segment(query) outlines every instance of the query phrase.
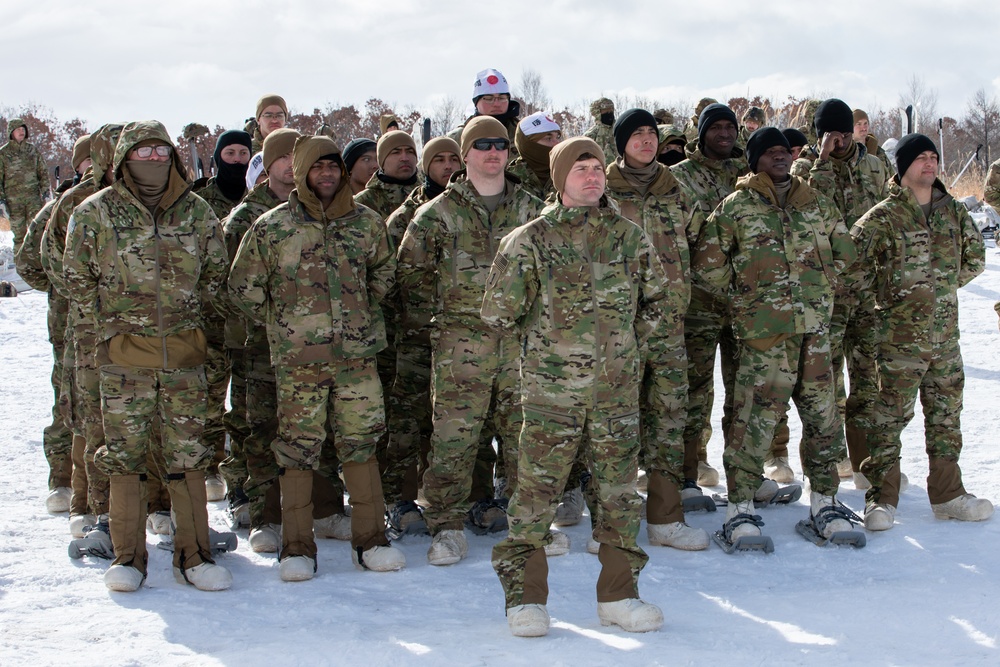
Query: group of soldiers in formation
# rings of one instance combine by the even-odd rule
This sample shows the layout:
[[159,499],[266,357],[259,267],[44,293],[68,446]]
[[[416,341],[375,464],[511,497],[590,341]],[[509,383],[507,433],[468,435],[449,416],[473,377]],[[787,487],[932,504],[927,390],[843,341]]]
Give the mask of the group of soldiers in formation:
[[[707,457],[716,353],[721,354],[726,512],[715,539],[726,551],[772,548],[757,508],[798,497],[788,457],[790,398],[803,422],[799,456],[811,491],[800,533],[818,543],[865,544],[855,523],[873,532],[891,529],[906,477],[900,472],[900,437],[919,394],[924,409],[929,501],[937,518],[987,520],[994,506],[966,492],[959,467],[963,366],[958,345],[958,289],[984,270],[985,244],[970,216],[937,179],[939,152],[927,136],[907,134],[889,158],[869,133],[867,116],[836,98],[819,102],[802,130],[769,128],[760,108],[739,119],[729,107],[705,98],[684,130],[675,129],[672,118],[597,100],[587,136],[568,139],[545,111],[522,118],[502,72],[487,68],[473,82],[474,113],[459,129],[417,148],[393,117],[384,117],[379,139],[356,138],[341,149],[329,133],[305,134],[284,127],[289,109],[280,95],[264,95],[247,127],[222,133],[214,152],[215,175],[193,184],[164,126],[155,120],[105,124],[75,144],[75,178],[48,201],[47,171],[21,120],[8,123],[9,141],[0,152],[0,193],[14,228],[19,273],[32,287],[48,292],[56,403],[42,442],[50,466],[48,511],[68,511],[77,551],[114,559],[103,580],[111,591],[136,591],[147,576],[146,532],[171,536],[175,578],[203,590],[227,589],[232,575],[215,561],[221,535],[209,529],[206,502],[226,498],[231,526],[247,529],[254,552],[277,552],[281,580],[306,581],[316,573],[317,536],[349,541],[358,568],[390,572],[406,565],[390,537],[429,532],[428,561],[444,567],[467,556],[467,533],[508,532],[492,549],[510,629],[519,637],[548,631],[546,558],[568,552],[569,538],[556,528],[578,523],[587,504],[594,532],[586,549],[599,556],[598,613],[601,623],[640,633],[661,627],[662,611],[639,597],[638,575],[649,558],[636,542],[643,510],[650,544],[685,550],[707,549],[710,535],[685,523],[684,508],[716,509],[700,488],[720,483]],[[836,500],[842,476],[867,489],[861,517]],[[1000,198],[1000,167],[988,186],[987,197]]]

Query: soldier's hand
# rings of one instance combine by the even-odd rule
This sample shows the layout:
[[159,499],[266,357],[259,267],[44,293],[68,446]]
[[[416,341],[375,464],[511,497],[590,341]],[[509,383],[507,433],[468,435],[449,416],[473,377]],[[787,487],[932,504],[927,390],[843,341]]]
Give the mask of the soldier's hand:
[[827,132],[822,135],[820,150],[820,159],[828,159],[831,154],[842,146],[843,133],[835,132]]

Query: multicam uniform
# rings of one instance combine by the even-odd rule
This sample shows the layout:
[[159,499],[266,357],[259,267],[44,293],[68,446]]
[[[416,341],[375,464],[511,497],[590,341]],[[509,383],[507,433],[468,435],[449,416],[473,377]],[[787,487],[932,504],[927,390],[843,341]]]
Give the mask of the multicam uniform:
[[795,176],[783,208],[770,179],[764,173],[741,178],[734,193],[725,198],[709,218],[692,260],[695,281],[729,300],[734,332],[740,344],[729,435],[723,458],[731,502],[751,501],[759,486],[766,455],[778,421],[787,410],[790,397],[794,399],[803,423],[802,465],[814,491],[834,496],[839,482],[835,465],[844,455],[843,425],[836,403],[830,353],[830,327],[836,287],[856,262],[856,252],[841,217],[832,203]]
[[524,423],[517,457],[519,480],[509,505],[510,535],[494,547],[492,562],[504,588],[507,609],[522,604],[545,604],[548,592],[546,559],[543,547],[551,541],[549,528],[582,439],[588,436],[592,468],[600,509],[593,537],[601,543],[600,558],[604,567],[598,582],[598,601],[607,602],[637,597],[638,574],[648,559],[636,542],[641,501],[635,490],[639,447],[639,376],[642,362],[641,349],[660,322],[662,300],[667,296],[661,267],[647,236],[634,224],[615,214],[605,203],[599,208],[568,208],[559,203],[546,208],[541,217],[505,236],[491,271],[482,308],[482,321],[502,331],[520,333],[521,393]]
[[[418,209],[407,229],[398,252],[398,273],[406,320],[431,326],[433,425],[429,466],[423,478],[425,496],[429,504],[425,516],[432,535],[442,530],[461,530],[469,505],[473,468],[482,433],[493,434],[503,447],[505,460],[514,461],[521,419],[515,403],[518,381],[518,356],[515,341],[487,328],[480,318],[482,295],[489,269],[501,239],[512,230],[537,216],[542,207],[541,202],[507,178],[505,191],[495,211],[490,213],[462,170],[455,173],[443,194]],[[513,470],[508,466],[508,481],[513,486]]]
[[[176,526],[174,566],[183,570],[211,561],[203,471],[212,455],[202,438],[206,409],[204,316],[218,306],[227,262],[221,226],[211,208],[199,197],[190,193],[174,154],[167,189],[152,213],[119,177],[113,185],[88,198],[74,210],[68,224],[64,267],[67,287],[83,311],[94,315],[106,444],[97,454],[98,463],[111,477],[111,533],[118,565],[131,565],[145,574],[145,478],[149,448],[162,450]],[[121,174],[131,147],[148,138],[172,145],[164,127],[152,120],[127,124],[118,142],[114,158],[115,174]],[[150,438],[153,422],[159,421],[159,439]]]
[[895,177],[888,197],[859,219],[851,229],[867,271],[867,280],[876,303],[875,322],[879,340],[877,362],[879,386],[873,432],[868,441],[871,452],[860,468],[873,486],[866,492],[866,502],[898,506],[898,488],[892,472],[898,472],[902,431],[912,419],[918,393],[923,406],[926,450],[929,458],[928,493],[931,504],[941,504],[965,494],[958,461],[962,446],[960,419],[965,375],[959,344],[957,291],[985,270],[985,246],[980,233],[964,206],[949,195],[940,181],[935,182],[929,215],[925,215],[909,187],[900,187]]
[[[688,412],[684,435],[685,462],[684,475],[686,479],[696,480],[698,461],[707,461],[706,447],[711,435],[711,408],[714,398],[714,376],[716,347],[720,348],[722,373],[726,396],[722,424],[724,440],[727,436],[732,415],[731,398],[737,363],[737,346],[733,336],[726,302],[696,285],[691,288],[691,300],[685,320],[685,342],[688,361]],[[734,148],[732,157],[722,160],[714,160],[706,157],[693,141],[685,149],[687,159],[671,167],[671,171],[705,216],[709,215],[721,201],[735,190],[737,179],[748,172],[749,167],[741,149]]]
[[[874,301],[869,291],[853,289],[839,294],[835,305],[830,339],[839,401],[843,407],[848,450],[854,470],[858,470],[861,462],[868,454],[866,439],[874,427],[873,414],[878,391],[875,366]],[[849,230],[862,215],[886,196],[889,177],[881,160],[866,152],[864,146],[856,143],[847,157],[823,159],[814,150],[815,159],[811,162],[800,159],[793,164],[793,174],[808,168],[808,174],[802,176],[810,186],[834,202]],[[842,370],[846,358],[851,395],[846,398]],[[787,424],[776,435],[776,440],[787,442]]]
[[996,209],[1000,210],[1000,159],[990,165],[984,186],[984,198],[986,203],[991,205]]
[[[691,295],[690,248],[695,244],[705,216],[667,167],[661,166],[657,177],[643,193],[628,183],[616,161],[607,167],[607,194],[617,202],[622,216],[643,228],[656,250],[665,275],[669,304],[664,304],[665,317],[652,339],[643,365],[640,398],[643,412],[642,429],[642,461],[649,477],[649,496],[647,519],[650,524],[666,524],[684,520],[679,491],[684,479],[684,434],[688,396],[688,364],[684,338],[684,321]],[[669,483],[661,483],[662,476],[667,476]]]
[[15,249],[21,245],[28,225],[33,217],[42,206],[45,198],[51,190],[46,164],[36,146],[28,141],[29,136],[25,122],[16,117],[8,123],[8,136],[19,127],[23,127],[26,133],[25,138],[20,143],[10,139],[0,150],[0,202],[6,202]]
[[611,165],[618,157],[618,153],[612,126],[604,123],[601,118],[602,114],[607,110],[613,111],[614,107],[610,100],[603,98],[593,102],[590,107],[590,112],[593,119],[593,125],[584,132],[584,136],[591,138],[601,147],[604,152],[606,164]]
[[[345,180],[337,197],[345,193],[342,215],[324,222],[309,216],[295,189],[287,201],[258,218],[244,237],[232,266],[228,282],[231,299],[249,316],[265,326],[277,382],[278,437],[272,447],[282,474],[307,491],[294,507],[289,502],[285,478],[282,482],[283,559],[289,555],[316,558],[316,546],[312,531],[311,477],[320,464],[325,442],[332,436],[356,510],[352,519],[352,546],[363,550],[385,544],[382,496],[375,460],[376,442],[385,429],[383,396],[374,357],[385,345],[385,328],[379,304],[393,283],[395,264],[382,220],[369,208],[352,203]],[[359,475],[365,477],[363,496],[361,486],[351,487]]]

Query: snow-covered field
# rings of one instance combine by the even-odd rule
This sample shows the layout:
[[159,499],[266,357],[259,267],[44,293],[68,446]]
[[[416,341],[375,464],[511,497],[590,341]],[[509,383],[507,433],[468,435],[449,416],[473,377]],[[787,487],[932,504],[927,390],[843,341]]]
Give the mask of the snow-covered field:
[[[0,303],[0,665],[573,665],[789,665],[1000,665],[1000,515],[982,525],[934,520],[926,496],[921,416],[906,430],[902,468],[913,484],[901,499],[894,529],[869,536],[867,549],[818,548],[795,534],[794,523],[808,514],[806,503],[761,511],[777,551],[770,555],[726,555],[713,544],[707,552],[685,553],[648,545],[643,531],[639,540],[651,557],[639,583],[643,597],[662,606],[666,621],[660,632],[637,636],[599,626],[594,589],[600,563],[585,551],[588,522],[566,530],[573,541],[571,554],[550,560],[550,635],[539,639],[511,638],[504,619],[502,590],[488,560],[496,538],[471,536],[469,559],[448,568],[431,567],[425,559],[430,538],[408,537],[397,543],[407,556],[408,569],[387,575],[354,570],[345,542],[321,541],[318,577],[306,583],[281,583],[275,557],[254,554],[242,540],[238,550],[219,558],[234,574],[232,590],[210,594],[173,582],[169,554],[150,541],[149,579],[137,594],[110,594],[101,580],[107,561],[67,558],[68,521],[44,511],[47,469],[40,440],[53,401],[48,382],[52,354],[45,335],[45,295],[31,291]],[[1000,396],[1000,334],[992,304],[1000,298],[1000,256],[990,248],[986,273],[961,292],[962,344],[967,374],[963,465],[966,488],[978,495],[1000,501],[997,403]],[[863,508],[863,493],[844,481],[839,498],[858,511]],[[689,523],[714,531],[721,524],[722,513],[688,515]],[[211,504],[210,517],[216,529],[224,529],[222,502]],[[710,445],[710,460],[721,466],[721,439],[717,433]],[[800,428],[792,415],[793,443]]]

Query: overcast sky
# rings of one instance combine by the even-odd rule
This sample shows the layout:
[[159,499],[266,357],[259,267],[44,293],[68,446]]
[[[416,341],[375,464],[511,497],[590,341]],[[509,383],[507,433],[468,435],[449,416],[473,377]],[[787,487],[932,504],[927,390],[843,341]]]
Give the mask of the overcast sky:
[[895,106],[910,77],[917,74],[939,95],[938,114],[961,116],[972,93],[982,86],[990,96],[1000,95],[1000,2],[990,0],[690,1],[569,0],[485,2],[446,0],[171,0],[166,3],[58,0],[46,2],[4,2],[0,10],[5,66],[0,77],[0,107],[36,102],[51,108],[60,119],[83,118],[91,128],[112,120],[159,118],[175,137],[187,121],[240,128],[261,94],[275,92],[285,97],[293,111],[309,111],[329,103],[362,105],[370,96],[427,111],[444,96],[469,101],[475,72],[487,67],[500,68],[515,87],[526,67],[539,72],[556,108],[605,95],[638,93],[666,101],[763,95],[780,102],[788,96],[840,97],[853,107]]

